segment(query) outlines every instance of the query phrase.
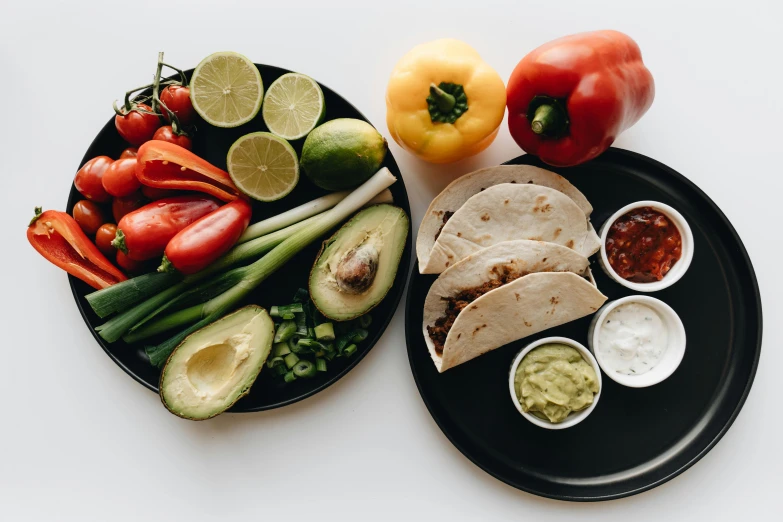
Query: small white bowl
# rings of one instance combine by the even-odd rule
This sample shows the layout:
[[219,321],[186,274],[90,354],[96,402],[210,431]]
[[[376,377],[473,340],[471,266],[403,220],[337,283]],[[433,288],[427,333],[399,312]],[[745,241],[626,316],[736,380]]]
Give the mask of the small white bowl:
[[[583,421],[594,409],[600,397],[603,388],[600,368],[593,354],[581,344],[571,339],[553,336],[544,338],[527,345],[515,358],[512,364],[509,379],[509,387],[512,401],[520,414],[532,423],[543,428],[555,430],[569,428]],[[592,366],[596,374],[599,387],[599,391],[594,397],[592,404],[583,410],[569,414],[565,420],[559,423],[553,423],[539,418],[523,410],[515,392],[514,379],[517,368],[524,357],[531,351],[539,346],[549,343],[559,343],[571,346],[579,351],[585,361]]]
[[[588,343],[601,368],[608,377],[618,383],[628,387],[639,388],[651,386],[660,383],[674,373],[684,356],[686,345],[686,336],[683,324],[679,316],[669,305],[651,296],[639,295],[633,295],[609,302],[600,308],[593,318],[588,331]],[[668,345],[660,362],[652,369],[642,375],[629,375],[621,374],[607,364],[598,347],[601,329],[608,314],[617,307],[627,303],[637,303],[646,305],[658,312],[667,328],[668,334]]]
[[[688,269],[692,261],[694,249],[694,241],[692,232],[687,222],[679,212],[668,205],[654,201],[640,201],[624,206],[613,214],[602,226],[599,232],[601,244],[600,250],[599,263],[604,272],[616,282],[635,291],[644,292],[653,292],[665,289],[672,285],[680,279]],[[680,258],[672,267],[662,280],[644,283],[628,281],[617,274],[609,263],[606,252],[606,240],[610,227],[618,218],[632,210],[644,207],[650,207],[662,213],[672,221],[680,233],[682,241],[682,250]]]

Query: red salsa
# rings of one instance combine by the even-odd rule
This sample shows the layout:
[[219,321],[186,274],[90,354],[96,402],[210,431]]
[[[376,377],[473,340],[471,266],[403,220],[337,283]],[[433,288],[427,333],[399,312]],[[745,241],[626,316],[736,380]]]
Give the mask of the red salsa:
[[634,282],[649,282],[660,281],[680,258],[682,251],[682,240],[679,231],[669,218],[650,207],[643,207],[632,210],[618,218],[611,226],[606,239],[606,252],[609,263],[616,273],[624,279]]

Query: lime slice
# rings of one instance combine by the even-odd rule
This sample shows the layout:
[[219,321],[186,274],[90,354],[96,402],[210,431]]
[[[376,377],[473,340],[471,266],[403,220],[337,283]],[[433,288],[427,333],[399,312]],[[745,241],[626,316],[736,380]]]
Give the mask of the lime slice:
[[190,83],[190,97],[194,108],[202,118],[212,125],[225,128],[239,126],[253,119],[258,113],[262,102],[264,91],[262,80],[258,68],[247,58],[235,52],[218,52],[210,55],[201,61],[194,71]]
[[245,194],[258,201],[275,201],[290,193],[297,184],[299,177],[299,166],[296,152],[287,141],[267,132],[256,132],[241,137],[229,148],[227,159],[227,166],[229,174],[237,187]]
[[264,121],[270,131],[276,135],[288,140],[293,140],[303,138],[319,124],[324,117],[325,106],[323,93],[317,82],[307,76],[296,73],[289,73],[283,75],[271,84],[266,94],[262,111]]

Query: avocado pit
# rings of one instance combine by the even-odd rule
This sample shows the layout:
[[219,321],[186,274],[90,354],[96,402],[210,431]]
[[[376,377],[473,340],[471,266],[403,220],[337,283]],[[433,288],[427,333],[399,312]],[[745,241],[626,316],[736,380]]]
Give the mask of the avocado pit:
[[350,250],[338,263],[335,273],[335,278],[337,285],[341,290],[350,294],[359,294],[367,290],[372,284],[376,276],[379,258],[379,253],[373,244],[366,243]]

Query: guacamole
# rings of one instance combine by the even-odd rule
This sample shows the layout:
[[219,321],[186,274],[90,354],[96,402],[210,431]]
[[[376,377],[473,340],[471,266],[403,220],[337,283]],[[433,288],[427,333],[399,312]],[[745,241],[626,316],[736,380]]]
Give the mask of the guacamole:
[[579,351],[568,345],[557,343],[550,343],[534,348],[523,358],[516,370],[514,382],[515,392],[523,410],[552,423],[562,422],[570,413],[579,411],[589,406],[592,402],[599,389],[596,373],[591,365],[585,361]]

